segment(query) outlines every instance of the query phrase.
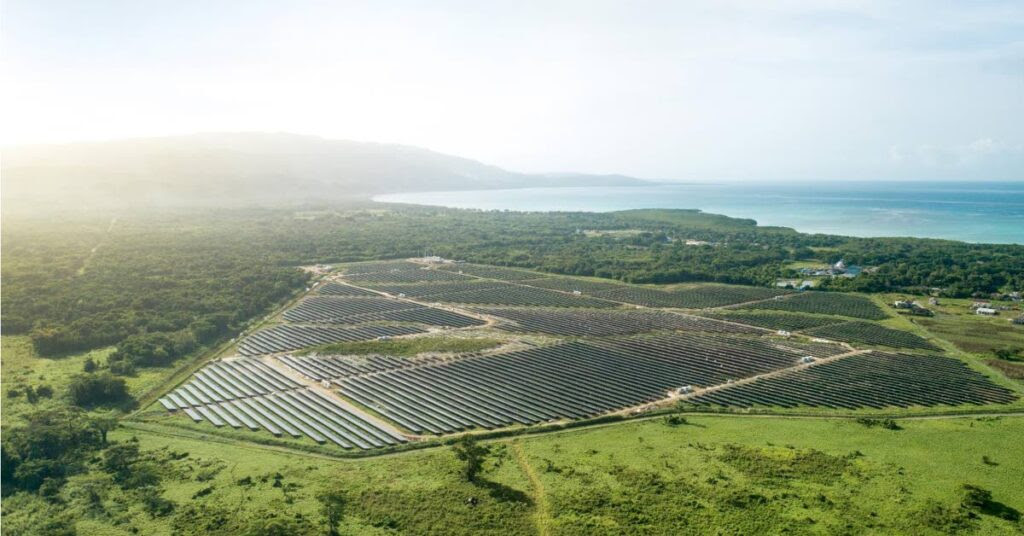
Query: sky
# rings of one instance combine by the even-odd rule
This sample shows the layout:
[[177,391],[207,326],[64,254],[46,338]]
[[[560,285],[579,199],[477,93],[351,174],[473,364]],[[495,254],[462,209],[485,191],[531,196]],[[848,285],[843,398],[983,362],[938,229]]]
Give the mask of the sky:
[[664,180],[1024,180],[1024,2],[870,1],[543,1],[370,1],[6,0],[0,6],[0,55],[2,63],[0,144],[50,143],[220,131],[294,132],[331,138],[408,144],[466,157],[518,171],[616,173]]

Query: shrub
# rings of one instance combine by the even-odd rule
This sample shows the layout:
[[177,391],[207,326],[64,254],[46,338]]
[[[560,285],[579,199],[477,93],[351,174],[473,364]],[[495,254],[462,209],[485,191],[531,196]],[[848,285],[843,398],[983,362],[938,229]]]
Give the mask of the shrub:
[[880,427],[889,430],[901,430],[902,428],[892,419],[880,419],[861,417],[856,420],[856,422],[870,428],[873,427]]
[[689,424],[687,420],[684,416],[678,415],[670,415],[665,417],[664,421],[666,425],[671,426],[676,426]]
[[115,405],[122,404],[130,400],[125,381],[108,373],[76,375],[72,380],[69,386],[69,396],[74,404],[81,407],[90,407],[102,405]]

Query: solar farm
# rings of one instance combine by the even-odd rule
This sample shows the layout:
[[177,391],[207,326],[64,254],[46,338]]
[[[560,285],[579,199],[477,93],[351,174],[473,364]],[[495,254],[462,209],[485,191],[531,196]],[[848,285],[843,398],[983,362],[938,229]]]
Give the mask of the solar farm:
[[[629,416],[681,409],[790,411],[821,408],[848,411],[1012,404],[1018,395],[917,334],[874,322],[891,316],[869,298],[855,295],[714,284],[655,287],[586,278],[563,277],[515,268],[455,263],[375,261],[342,265],[314,284],[309,291],[236,341],[232,349],[204,365],[159,400],[160,409],[193,425],[354,450],[386,449],[424,442],[449,434],[562,424],[610,416]],[[493,338],[500,343],[480,352],[426,351],[408,355],[388,355],[383,342],[422,338]],[[338,344],[356,342],[370,349],[358,354],[337,353]]]

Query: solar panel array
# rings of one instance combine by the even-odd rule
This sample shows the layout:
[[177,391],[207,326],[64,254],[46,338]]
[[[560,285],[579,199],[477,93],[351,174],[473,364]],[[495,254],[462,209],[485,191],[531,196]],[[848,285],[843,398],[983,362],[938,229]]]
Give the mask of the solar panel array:
[[665,335],[661,336],[594,342],[574,342],[499,354],[494,354],[418,367],[394,369],[336,380],[343,394],[417,433],[448,433],[473,427],[492,428],[517,424],[529,424],[555,419],[588,417],[664,398],[668,390],[686,385],[711,385],[797,364],[804,351],[779,347],[766,340],[724,336]]
[[335,296],[352,296],[379,297],[378,293],[358,287],[331,282],[321,285],[317,292],[322,295]]
[[393,445],[406,441],[402,435],[370,420],[358,412],[350,410],[341,402],[300,384],[256,359],[243,358],[211,363],[199,371],[187,382],[158,401],[169,411],[181,411],[197,422],[206,421],[218,427],[227,426],[267,431],[277,436],[287,434],[295,438],[308,437],[319,443],[330,441],[346,449],[355,448],[366,449]]
[[350,319],[358,321],[360,315],[398,310],[404,310],[425,308],[425,306],[410,302],[381,297],[368,297],[364,298],[325,296],[313,296],[303,300],[295,307],[284,312],[284,318],[291,322],[350,323]]
[[382,297],[377,298],[327,296],[306,298],[297,306],[285,312],[284,318],[291,322],[346,324],[355,324],[386,321],[395,322],[408,322],[450,327],[467,327],[484,324],[482,320],[450,311],[426,306],[411,302]]
[[760,333],[764,331],[752,327],[693,316],[654,310],[618,310],[519,308],[477,308],[478,312],[507,319],[514,323],[498,324],[499,328],[510,331],[536,332],[564,336],[603,336],[635,334],[663,330],[681,330],[726,333]]
[[452,358],[437,356],[414,359],[382,355],[371,355],[367,356],[283,356],[279,358],[282,362],[309,378],[319,381],[380,372],[394,369],[425,365],[443,362]]
[[1017,397],[1012,391],[997,385],[959,360],[935,355],[902,354],[870,352],[796,370],[742,384],[728,386],[696,396],[690,401],[696,404],[732,407],[771,406],[792,407],[805,406],[849,409],[972,404],[1002,404],[1014,401]]
[[371,340],[381,337],[392,337],[426,332],[425,330],[414,326],[369,325],[352,327],[280,325],[255,332],[242,340],[238,346],[238,353],[247,356],[283,352],[321,345],[341,342]]

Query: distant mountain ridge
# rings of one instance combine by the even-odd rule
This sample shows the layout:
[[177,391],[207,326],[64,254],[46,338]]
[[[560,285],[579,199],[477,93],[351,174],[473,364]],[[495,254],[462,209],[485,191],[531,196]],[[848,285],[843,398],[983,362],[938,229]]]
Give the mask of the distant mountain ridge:
[[95,205],[131,203],[149,205],[237,205],[363,198],[378,193],[557,186],[603,186],[648,184],[642,180],[620,175],[550,174],[517,173],[469,159],[410,146],[325,139],[320,137],[275,133],[220,133],[98,142],[10,147],[3,150],[2,172],[4,204],[75,202]]

